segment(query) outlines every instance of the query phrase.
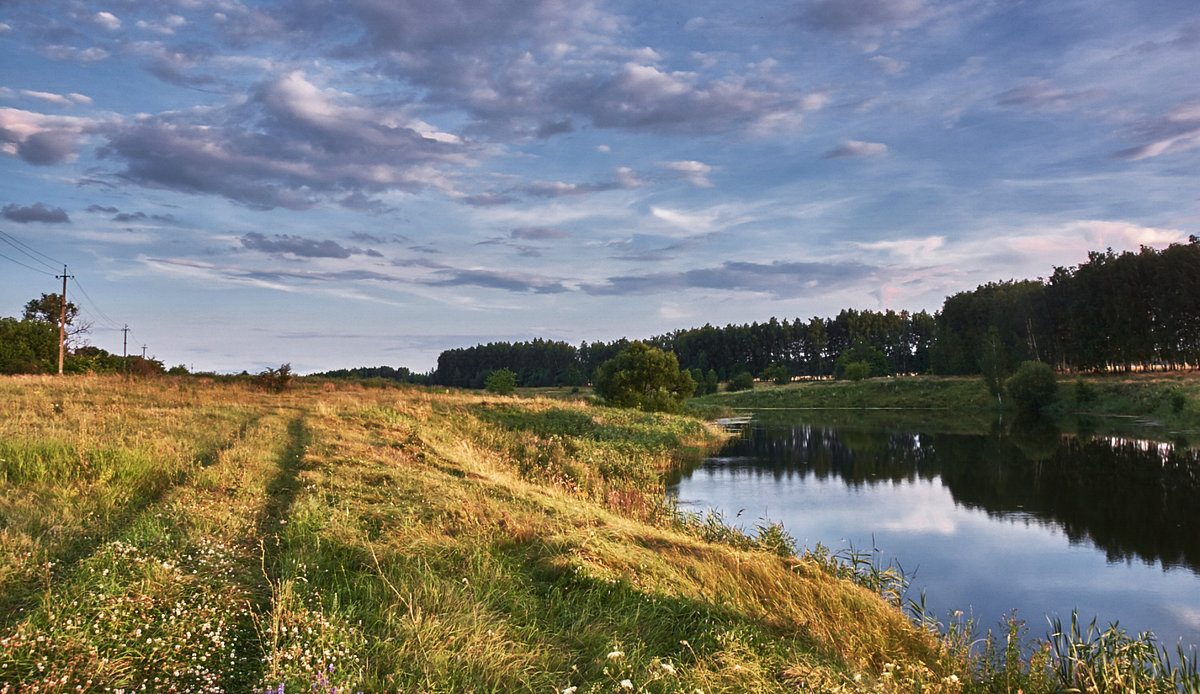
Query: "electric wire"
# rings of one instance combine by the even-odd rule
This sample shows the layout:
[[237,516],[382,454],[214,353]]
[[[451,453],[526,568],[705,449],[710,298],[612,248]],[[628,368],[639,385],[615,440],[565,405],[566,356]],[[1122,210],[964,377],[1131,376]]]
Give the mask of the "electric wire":
[[46,272],[46,271],[26,264],[20,261],[3,254],[0,254],[0,258],[7,260],[15,264],[37,273],[55,278],[54,272]]
[[[20,240],[20,239],[0,229],[0,240],[3,240],[28,257],[52,270],[57,271],[57,267],[65,264],[60,261],[45,254]],[[53,265],[46,263],[45,260],[50,261]]]
[[75,287],[84,297],[94,310],[103,323],[107,323],[109,328],[119,330],[116,326],[118,322],[114,320],[103,311],[95,301],[81,285],[76,278],[72,277],[72,282]]

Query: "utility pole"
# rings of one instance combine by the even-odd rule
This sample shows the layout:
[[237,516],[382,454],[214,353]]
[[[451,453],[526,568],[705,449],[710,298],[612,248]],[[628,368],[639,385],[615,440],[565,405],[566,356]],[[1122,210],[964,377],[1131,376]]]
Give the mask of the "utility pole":
[[142,356],[143,362],[146,358],[146,353],[147,345],[143,345],[142,350]]
[[125,324],[122,330],[123,334],[123,366],[122,368],[123,372],[127,372],[127,341],[129,329],[127,324]]
[[58,367],[58,374],[62,376],[63,372],[65,349],[65,328],[67,301],[66,294],[67,279],[74,277],[67,274],[67,267],[64,263],[63,275],[59,276],[63,281],[63,285],[61,297],[60,337]]

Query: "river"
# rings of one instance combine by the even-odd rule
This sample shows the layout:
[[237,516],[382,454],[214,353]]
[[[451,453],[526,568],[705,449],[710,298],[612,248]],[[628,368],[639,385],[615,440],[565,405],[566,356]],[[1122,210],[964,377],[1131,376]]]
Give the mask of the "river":
[[761,521],[781,522],[801,547],[874,552],[881,565],[896,564],[911,578],[908,599],[919,600],[923,591],[927,612],[944,621],[957,609],[973,617],[985,631],[1013,613],[1028,623],[1030,636],[1043,637],[1049,630],[1048,616],[1058,616],[1066,623],[1075,609],[1085,624],[1094,618],[1101,629],[1116,621],[1131,634],[1152,630],[1163,644],[1200,645],[1200,452],[1183,441],[1159,441],[1140,433],[1104,431],[1087,422],[1066,432],[1049,422],[994,423],[972,432],[931,417],[882,418],[869,415],[793,413],[755,422],[716,455],[681,473],[668,487],[684,511],[718,510],[731,523],[750,531]]

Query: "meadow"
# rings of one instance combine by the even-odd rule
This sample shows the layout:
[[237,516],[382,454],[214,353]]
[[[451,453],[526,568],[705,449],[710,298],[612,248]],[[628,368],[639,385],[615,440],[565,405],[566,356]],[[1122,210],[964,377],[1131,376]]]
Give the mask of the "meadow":
[[1064,628],[1061,640],[1024,651],[1019,622],[996,635],[978,635],[968,623],[909,618],[901,609],[902,576],[857,557],[832,557],[820,547],[798,551],[784,529],[768,524],[748,533],[717,518],[680,515],[664,498],[662,475],[725,436],[699,420],[592,406],[582,402],[303,382],[280,394],[242,383],[190,377],[126,380],[113,376],[0,378],[0,692],[512,692],[1053,691],[1069,684],[1104,683],[1109,691],[1171,691],[1196,684],[1194,663],[1174,661],[1143,641]]

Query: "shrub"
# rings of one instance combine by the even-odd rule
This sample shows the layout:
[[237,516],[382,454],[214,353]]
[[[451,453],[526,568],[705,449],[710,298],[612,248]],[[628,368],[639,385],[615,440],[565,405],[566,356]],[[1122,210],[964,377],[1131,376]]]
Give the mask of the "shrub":
[[839,380],[849,378],[846,374],[847,367],[851,364],[864,361],[868,366],[868,373],[861,378],[868,378],[892,375],[892,371],[885,355],[878,349],[863,342],[856,342],[854,346],[842,352],[835,361],[834,370],[834,377]]
[[775,363],[765,369],[761,374],[762,378],[770,380],[777,385],[785,385],[791,382],[791,376],[785,364]]
[[729,380],[726,386],[727,392],[734,392],[754,389],[754,380],[753,375],[746,371],[742,371]]
[[[277,393],[281,393],[288,389],[292,384],[294,377],[289,362],[281,365],[278,369],[268,368],[258,374],[256,379],[257,385],[265,390]],[[135,358],[131,363],[134,368],[139,364]]]
[[1018,408],[1027,412],[1036,413],[1055,400],[1057,385],[1054,372],[1050,366],[1044,363],[1035,361],[1026,361],[1021,364],[1013,375],[1007,380],[1005,387],[1011,398]]
[[1187,396],[1181,386],[1175,386],[1170,389],[1168,396],[1172,412],[1178,414],[1182,412],[1187,403]]
[[1077,376],[1074,385],[1074,395],[1077,406],[1083,406],[1092,403],[1096,396],[1095,387],[1081,376]]
[[510,395],[515,392],[516,384],[516,374],[508,368],[501,368],[490,373],[487,377],[485,383],[485,388],[488,392],[499,395]]
[[870,377],[872,369],[871,364],[865,361],[857,361],[845,364],[842,373],[842,378],[853,381],[860,381]]

